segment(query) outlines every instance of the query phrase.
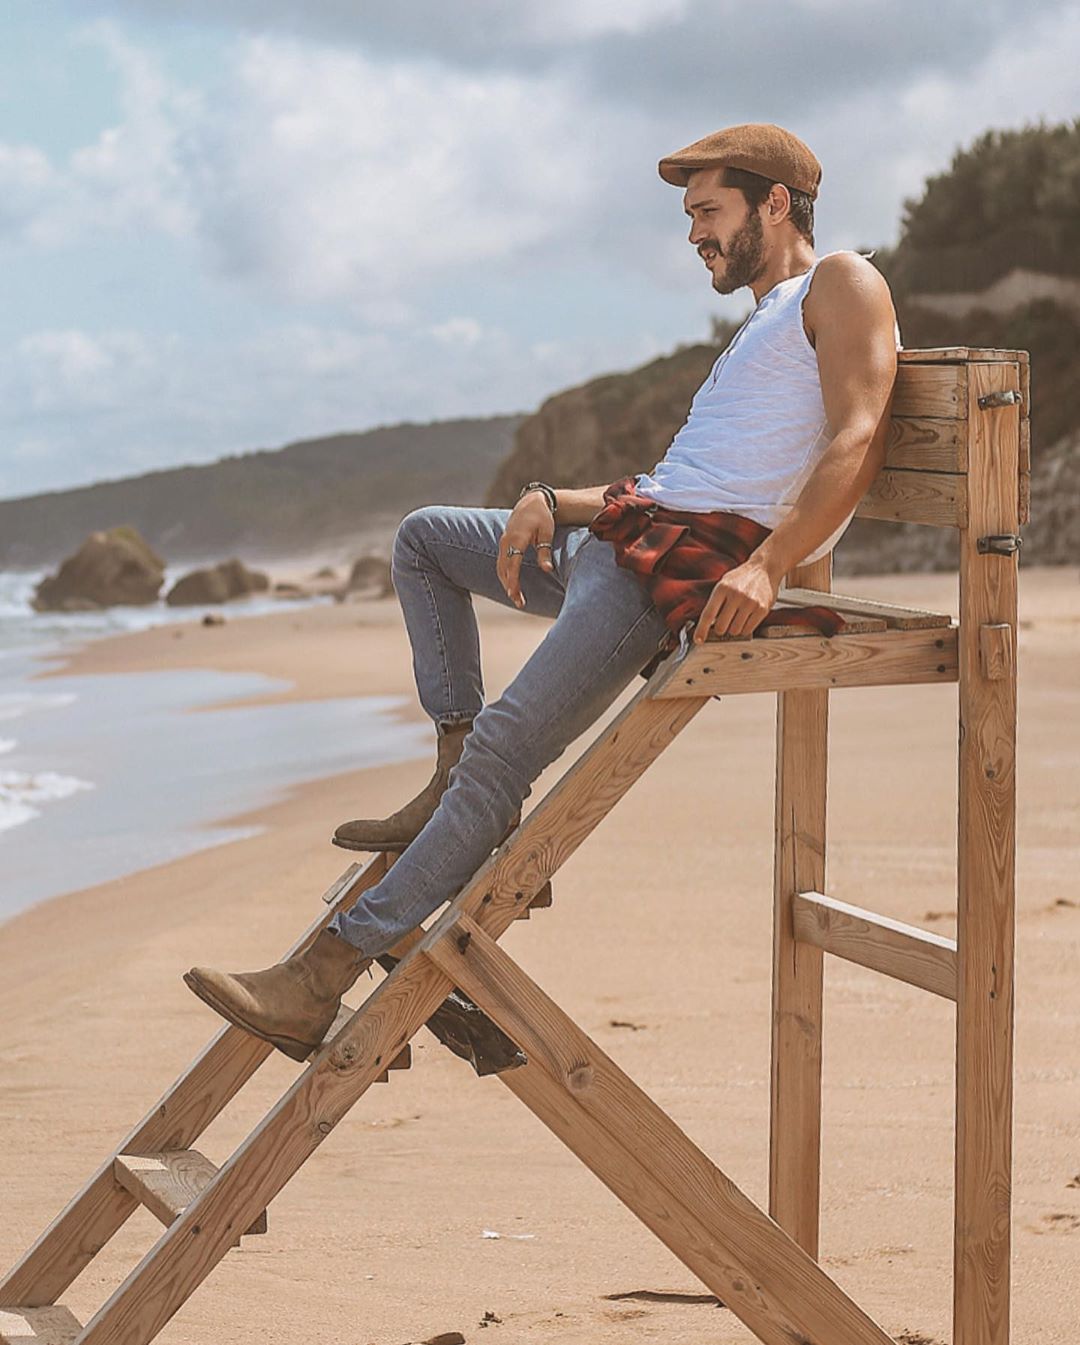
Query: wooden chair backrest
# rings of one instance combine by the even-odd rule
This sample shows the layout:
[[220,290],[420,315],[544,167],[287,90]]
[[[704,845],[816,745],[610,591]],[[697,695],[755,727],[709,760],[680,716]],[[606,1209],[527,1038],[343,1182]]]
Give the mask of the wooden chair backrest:
[[1028,522],[1030,490],[1030,406],[1029,357],[1026,351],[951,347],[900,351],[886,463],[856,510],[857,517],[964,529],[968,524],[966,482],[969,434],[973,422],[971,366],[988,362],[1013,366],[1008,384],[1021,395],[1019,469],[1017,485],[1020,524]]

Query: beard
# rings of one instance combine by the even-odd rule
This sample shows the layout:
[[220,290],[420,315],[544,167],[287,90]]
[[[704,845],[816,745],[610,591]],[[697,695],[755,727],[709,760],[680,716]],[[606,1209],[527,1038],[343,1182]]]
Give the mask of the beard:
[[700,246],[713,248],[722,255],[725,265],[723,273],[712,277],[713,289],[722,294],[729,294],[751,283],[761,275],[765,265],[763,228],[760,216],[756,210],[750,210],[746,221],[730,238],[726,250],[721,253],[717,240],[711,240]]

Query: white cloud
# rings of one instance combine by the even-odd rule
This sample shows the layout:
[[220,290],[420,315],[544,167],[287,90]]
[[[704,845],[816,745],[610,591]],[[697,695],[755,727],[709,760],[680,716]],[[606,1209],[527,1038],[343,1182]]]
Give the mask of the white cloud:
[[261,37],[244,44],[228,94],[186,142],[186,161],[200,239],[221,271],[266,284],[296,300],[346,300],[360,313],[381,313],[387,303],[420,297],[469,267],[504,267],[566,242],[585,221],[598,168],[595,146],[579,130],[597,115],[582,106],[571,87],[556,77],[472,76],[422,63],[385,65],[356,54]]
[[600,0],[548,0],[542,5],[526,4],[517,8],[514,18],[519,25],[517,38],[525,43],[554,43],[601,37],[611,34],[637,34],[645,32],[660,23],[671,23],[683,17],[688,9],[688,0]]
[[[470,5],[444,54],[435,42],[449,22],[445,4],[398,6],[394,42],[368,43],[357,5],[321,0],[303,9],[352,27],[352,46],[283,35],[287,7],[253,0],[247,11],[259,35],[226,38],[217,83],[189,89],[167,72],[169,55],[136,43],[113,23],[84,27],[80,40],[107,61],[120,93],[120,115],[69,156],[51,158],[33,144],[0,145],[0,237],[12,245],[5,263],[48,268],[47,250],[63,246],[97,266],[101,239],[167,236],[178,245],[154,253],[189,273],[189,312],[154,307],[153,328],[187,321],[196,338],[142,333],[136,319],[64,315],[0,349],[0,416],[7,445],[20,447],[19,481],[0,479],[0,495],[129,472],[371,423],[527,409],[556,389],[660,353],[652,331],[684,322],[677,336],[694,339],[718,306],[687,246],[677,192],[657,179],[656,157],[726,121],[780,119],[807,138],[826,166],[818,215],[819,250],[893,241],[901,202],[985,127],[1076,116],[1075,52],[1080,49],[1080,5],[1040,5],[1019,30],[987,21],[967,46],[943,39],[961,21],[963,5],[945,0],[932,52],[921,28],[934,6],[915,0],[917,12],[868,4],[876,22],[853,23],[842,0],[807,0],[753,13],[723,0],[554,0],[549,6]],[[134,260],[130,272],[102,278],[101,291],[177,294]],[[260,323],[259,335],[217,340],[210,335],[219,297],[234,330]],[[480,11],[490,18],[492,60],[468,59],[486,41]],[[746,293],[718,305],[730,315],[746,307]],[[411,24],[425,12],[423,40],[410,43]],[[240,0],[214,0],[235,15]]]
[[627,331],[619,342],[586,334],[541,342],[521,338],[461,316],[443,323],[388,334],[299,323],[278,326],[239,343],[192,342],[171,334],[154,340],[132,331],[42,331],[27,336],[0,357],[0,437],[23,450],[0,459],[0,498],[139,473],[172,463],[200,461],[298,439],[375,425],[528,410],[552,393],[593,374],[643,361],[661,352],[647,335]]
[[78,329],[38,331],[16,341],[10,361],[5,362],[6,394],[13,404],[29,405],[34,411],[76,413],[89,409],[107,409],[121,405],[131,393],[145,395],[151,391],[146,385],[146,377],[157,365],[157,356],[152,353],[148,339],[136,331],[107,331],[94,336]]
[[195,93],[172,88],[163,77],[153,56],[126,40],[115,24],[102,20],[79,29],[77,41],[102,49],[118,80],[124,120],[103,130],[95,139],[75,150],[64,163],[54,163],[35,146],[0,144],[0,237],[46,249],[79,244],[99,231],[129,235],[146,229],[180,237],[192,227],[176,153],[186,124],[198,115],[199,99]]
[[33,146],[0,144],[0,236],[9,235],[34,240],[37,235],[40,221],[56,190],[56,174],[46,155]]
[[433,326],[429,330],[431,335],[442,344],[474,346],[483,338],[483,328],[476,319],[465,317],[455,317]]

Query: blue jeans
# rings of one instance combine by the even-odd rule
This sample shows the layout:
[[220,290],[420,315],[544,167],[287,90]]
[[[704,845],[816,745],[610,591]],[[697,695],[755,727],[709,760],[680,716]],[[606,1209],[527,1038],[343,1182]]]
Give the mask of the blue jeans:
[[585,526],[555,528],[552,571],[543,570],[532,547],[522,558],[520,584],[527,611],[555,619],[539,645],[500,697],[485,705],[478,630],[471,595],[475,593],[513,607],[495,572],[499,542],[511,512],[506,509],[427,505],[407,515],[396,530],[391,572],[412,649],[414,673],[421,705],[438,725],[475,719],[435,813],[382,879],[331,921],[331,927],[371,958],[386,951],[467,883],[503,838],[537,776],[604,712],[655,653],[667,632],[662,617],[638,579],[616,565],[612,544],[593,536]]

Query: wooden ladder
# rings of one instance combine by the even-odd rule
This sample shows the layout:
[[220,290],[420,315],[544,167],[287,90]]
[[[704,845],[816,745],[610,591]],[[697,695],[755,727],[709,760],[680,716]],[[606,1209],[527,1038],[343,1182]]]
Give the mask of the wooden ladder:
[[[267,1206],[369,1087],[409,1064],[409,1041],[454,991],[466,995],[516,1047],[515,1062],[498,1076],[766,1345],[887,1345],[891,1338],[818,1264],[823,953],[829,952],[942,996],[957,1005],[954,1345],[1008,1345],[1015,830],[1016,555],[1009,543],[1025,513],[1027,353],[952,349],[904,352],[894,397],[888,463],[859,508],[863,515],[956,528],[960,545],[960,618],[831,594],[829,558],[795,572],[781,602],[827,602],[850,618],[846,631],[827,639],[798,627],[770,629],[767,639],[716,639],[674,652],[428,928],[416,928],[391,951],[398,960],[357,1009],[348,1008],[275,1106],[219,1169],[191,1146],[274,1049],[235,1027],[224,1027],[0,1283],[0,1345],[141,1345],[150,1342],[242,1235],[263,1231]],[[500,947],[500,935],[544,893],[549,879],[697,713],[715,696],[756,691],[777,693],[776,834],[769,1212],[760,1209]],[[830,898],[824,882],[828,693],[842,687],[958,682],[959,688],[958,926],[955,942]],[[56,1301],[140,1204],[166,1224],[160,1238],[85,1326]],[[389,856],[350,867],[325,896],[326,909],[296,945],[297,950],[386,873]]]

